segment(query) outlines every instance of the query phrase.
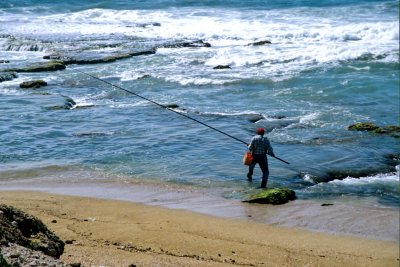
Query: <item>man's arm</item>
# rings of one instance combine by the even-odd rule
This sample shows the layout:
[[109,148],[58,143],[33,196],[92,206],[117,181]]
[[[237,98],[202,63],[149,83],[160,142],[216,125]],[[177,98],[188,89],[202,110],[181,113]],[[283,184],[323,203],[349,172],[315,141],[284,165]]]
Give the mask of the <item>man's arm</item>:
[[267,154],[271,156],[275,157],[275,155],[272,147],[268,139],[267,138],[267,143],[268,147],[267,152],[268,150]]
[[254,146],[254,136],[251,140],[250,145],[248,147],[249,151],[252,152],[253,152]]

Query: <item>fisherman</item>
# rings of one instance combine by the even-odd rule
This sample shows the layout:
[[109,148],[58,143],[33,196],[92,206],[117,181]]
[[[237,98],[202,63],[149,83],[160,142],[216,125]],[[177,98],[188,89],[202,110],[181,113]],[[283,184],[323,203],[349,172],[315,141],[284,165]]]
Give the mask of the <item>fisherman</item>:
[[255,166],[258,163],[262,171],[263,175],[262,177],[261,188],[266,188],[268,178],[269,174],[268,162],[266,154],[275,157],[272,147],[267,137],[264,137],[264,128],[257,128],[257,135],[252,138],[250,144],[248,147],[253,156],[253,160],[249,167],[249,171],[247,175],[248,181],[252,181],[252,177]]

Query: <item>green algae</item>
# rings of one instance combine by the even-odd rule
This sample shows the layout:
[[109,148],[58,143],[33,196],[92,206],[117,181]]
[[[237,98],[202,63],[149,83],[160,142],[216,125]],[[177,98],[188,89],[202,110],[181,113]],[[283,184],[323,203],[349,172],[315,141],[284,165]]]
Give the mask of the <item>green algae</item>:
[[294,191],[288,188],[275,188],[271,189],[265,189],[250,196],[248,200],[242,202],[251,203],[270,204],[275,205],[279,205],[284,204],[296,198],[295,193]]

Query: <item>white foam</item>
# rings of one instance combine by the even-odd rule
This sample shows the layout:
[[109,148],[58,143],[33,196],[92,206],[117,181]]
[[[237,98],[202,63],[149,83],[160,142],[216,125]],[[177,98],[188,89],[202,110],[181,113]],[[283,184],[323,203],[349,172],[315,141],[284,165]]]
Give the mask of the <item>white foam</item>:
[[[364,185],[380,183],[397,183],[400,181],[399,176],[399,171],[395,172],[397,173],[380,174],[372,176],[362,177],[358,178],[348,177],[342,180],[335,180],[328,182],[328,184],[341,185]],[[398,169],[398,165],[396,168]]]
[[303,178],[304,180],[305,181],[313,183],[315,183],[311,175],[309,174],[305,174]]
[[207,84],[222,85],[228,83],[230,83],[236,81],[236,79],[225,80],[221,79],[216,79],[200,77],[189,77],[181,75],[177,75],[166,77],[165,77],[158,75],[158,78],[163,78],[167,81],[172,82],[176,82],[184,86],[193,85],[209,85]]
[[[345,7],[338,8],[332,7],[328,11],[322,8],[266,10],[195,9],[181,8],[162,10],[122,10],[92,9],[78,12],[45,16],[36,16],[32,14],[8,14],[2,17],[0,32],[17,36],[33,35],[38,36],[48,35],[66,39],[79,38],[83,36],[113,36],[155,40],[169,42],[176,40],[203,40],[212,44],[212,48],[196,49],[158,49],[157,54],[172,58],[166,62],[180,73],[179,68],[186,72],[181,76],[158,70],[158,77],[170,81],[186,85],[224,84],[240,79],[253,78],[268,79],[278,81],[293,77],[303,71],[329,65],[333,66],[343,61],[354,60],[369,54],[385,62],[398,62],[399,23],[397,18],[390,18],[375,13],[371,10]],[[218,65],[229,65],[233,68],[227,72],[227,76],[215,75],[200,76],[184,70],[195,58],[208,69]],[[134,80],[141,77],[131,73],[124,73],[120,80]],[[260,46],[247,45],[259,40],[270,40],[272,44]],[[16,50],[31,49],[29,44],[14,44]],[[3,39],[0,43],[0,50],[8,45]],[[41,46],[38,50],[46,50],[48,46]],[[297,21],[302,21],[301,26]]]
[[203,112],[203,114],[208,115],[228,116],[234,116],[251,115],[259,115],[261,114],[254,111],[249,110],[247,111],[241,111],[223,112]]
[[120,78],[121,76],[121,81],[126,81],[137,80],[149,76],[149,74],[136,72],[137,71],[125,71],[121,73]]

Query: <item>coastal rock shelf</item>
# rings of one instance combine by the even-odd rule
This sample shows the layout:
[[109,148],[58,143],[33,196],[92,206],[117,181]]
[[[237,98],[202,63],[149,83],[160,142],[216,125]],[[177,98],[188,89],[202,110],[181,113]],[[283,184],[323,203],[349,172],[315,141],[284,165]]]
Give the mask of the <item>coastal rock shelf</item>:
[[25,67],[4,70],[4,72],[38,72],[51,71],[64,70],[66,67],[63,61],[51,61],[49,62],[38,63]]

